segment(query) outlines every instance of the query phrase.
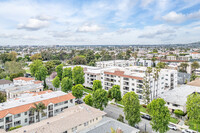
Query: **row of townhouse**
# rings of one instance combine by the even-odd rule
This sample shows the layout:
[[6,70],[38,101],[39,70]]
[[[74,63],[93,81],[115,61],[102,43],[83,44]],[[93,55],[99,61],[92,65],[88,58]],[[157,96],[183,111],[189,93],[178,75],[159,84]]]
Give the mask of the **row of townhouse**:
[[[63,110],[67,108],[75,105],[75,97],[70,93],[65,93],[61,91],[54,92],[49,90],[48,91],[36,92],[31,92],[22,94],[20,97],[8,100],[9,101],[0,104],[0,129],[8,130],[12,127],[15,127],[20,125],[23,126],[38,122],[38,121],[46,119],[56,115],[63,111]],[[37,104],[41,102],[46,106],[46,109],[44,109],[44,113],[39,113],[39,117],[37,112],[33,112],[29,109],[36,107],[34,105],[35,102]]]
[[[85,81],[84,86],[88,87],[92,87],[94,79],[95,80],[101,80],[103,88],[103,89],[107,90],[111,89],[113,85],[120,85],[120,88],[123,96],[125,94],[128,92],[133,91],[137,94],[138,94],[140,99],[142,100],[143,90],[143,85],[144,79],[146,75],[145,74],[147,67],[132,66],[128,67],[116,67],[102,68],[92,67],[82,66],[84,69],[85,77]],[[151,76],[146,78],[150,80],[149,84],[152,94],[151,96],[152,98],[164,92],[164,91],[174,89],[177,85],[177,70],[162,69],[159,73],[159,75],[158,82],[154,80],[153,76],[154,76],[153,72],[149,75]]]

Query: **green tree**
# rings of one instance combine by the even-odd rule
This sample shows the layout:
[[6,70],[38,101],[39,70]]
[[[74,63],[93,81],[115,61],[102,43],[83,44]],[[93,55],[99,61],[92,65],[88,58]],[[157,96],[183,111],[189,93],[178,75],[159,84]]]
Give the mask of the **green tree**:
[[124,123],[124,116],[120,114],[117,120]]
[[194,93],[189,95],[187,99],[186,105],[188,118],[189,118],[189,121],[194,122],[196,126],[195,128],[197,129],[199,128],[198,125],[200,122],[200,94],[196,92]]
[[30,66],[31,75],[34,76],[35,76],[36,71],[38,71],[40,66],[42,66],[42,61],[40,60],[34,60],[32,64]]
[[11,74],[23,73],[24,75],[25,71],[23,68],[24,66],[22,62],[10,61],[8,62],[6,62],[4,68],[6,73]]
[[141,121],[140,114],[140,104],[139,99],[137,94],[134,93],[136,92],[131,91],[133,92],[129,92],[124,95],[122,99],[122,100],[124,107],[124,112],[126,121],[127,120],[129,125],[134,126]]
[[83,55],[79,56],[75,56],[73,59],[72,57],[72,64],[75,65],[86,65],[87,63],[85,56],[81,56]]
[[111,95],[112,99],[115,99],[115,102],[120,101],[122,99],[121,96],[120,86],[118,85],[113,85],[111,89]]
[[83,95],[83,90],[84,88],[82,84],[78,84],[72,87],[72,92],[73,96],[74,96],[78,99],[80,99]]
[[6,95],[7,94],[5,94],[1,92],[0,93],[0,103],[6,102],[6,98],[7,100]]
[[61,84],[61,89],[64,93],[65,92],[71,91],[73,84],[72,80],[70,78],[66,77],[62,79]]
[[192,71],[193,73],[196,69],[200,68],[200,66],[198,62],[196,61],[194,61],[191,65]]
[[100,80],[94,80],[93,83],[93,88],[92,86],[93,91],[96,91],[98,89],[102,89],[102,85]]
[[182,72],[186,72],[187,67],[189,66],[188,63],[182,62],[179,67],[180,67],[180,70],[178,71]]
[[93,61],[95,60],[94,51],[90,50],[89,50],[86,55],[86,59],[87,63],[88,64]]
[[147,72],[145,72],[145,76],[143,82],[143,100],[146,105],[150,103],[150,93],[151,95],[150,90],[149,81],[147,77]]
[[62,78],[68,77],[68,78],[72,79],[72,72],[71,67],[66,67],[68,68],[64,68],[62,76]]
[[46,68],[49,76],[54,70],[55,72],[55,65],[53,61],[49,61],[45,63],[45,66]]
[[58,76],[57,76],[53,79],[52,83],[55,88],[59,88],[60,86],[60,80]]
[[85,97],[83,100],[85,103],[86,104],[90,106],[93,106],[93,99],[91,94],[89,94],[86,96]]
[[162,62],[157,63],[157,66],[155,67],[161,68],[165,68],[166,67],[166,63]]
[[156,57],[154,55],[153,58],[151,60],[153,63],[152,67],[153,67],[157,66],[155,65]]
[[40,53],[37,53],[33,55],[29,58],[33,61],[36,60],[42,60],[42,57]]
[[44,111],[45,108],[46,110],[46,107],[44,103],[41,102],[37,104],[35,103],[34,102],[34,107],[30,108],[30,110],[29,111],[34,113],[35,111],[37,113],[37,117],[35,118],[38,118],[38,123],[40,120],[40,114],[44,115],[42,116],[46,115]]
[[47,71],[46,67],[43,65],[39,66],[39,67],[35,74],[35,78],[38,80],[43,81],[46,79]]
[[152,129],[157,132],[159,131],[159,133],[164,133],[168,131],[169,130],[168,126],[170,118],[170,113],[168,109],[165,105],[166,103],[163,99],[159,98],[158,99],[154,99],[151,103],[147,105],[147,107],[151,116],[152,116],[152,122],[151,120]]
[[103,110],[104,110],[104,107],[106,107],[108,103],[107,91],[106,91],[103,89],[97,89],[93,94],[93,106],[98,109]]
[[62,79],[63,67],[63,65],[61,64],[56,67],[57,76],[58,76],[61,81]]
[[8,58],[12,61],[16,61],[17,57],[17,53],[15,51],[11,51],[8,55]]
[[77,66],[73,68],[72,73],[72,77],[75,84],[83,84],[84,82],[84,72],[82,67],[81,66]]

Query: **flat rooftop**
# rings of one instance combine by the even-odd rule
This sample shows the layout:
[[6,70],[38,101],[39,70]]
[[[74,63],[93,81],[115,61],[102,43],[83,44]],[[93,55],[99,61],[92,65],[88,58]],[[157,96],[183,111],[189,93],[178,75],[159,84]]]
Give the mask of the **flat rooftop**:
[[82,131],[79,133],[109,133],[111,132],[111,128],[112,128],[116,131],[118,129],[119,129],[124,133],[139,133],[140,130],[137,129],[126,124],[113,119],[108,117],[104,117],[101,121],[93,126]]
[[21,133],[25,132],[28,133],[62,133],[67,130],[71,129],[84,123],[97,118],[98,117],[104,116],[106,113],[95,108],[89,106],[85,104],[80,104],[66,109],[61,113],[55,116],[30,125],[19,128],[9,132],[10,133]]
[[188,95],[189,95],[195,92],[200,92],[200,87],[193,86],[189,85],[181,85],[177,87],[176,87],[172,90],[165,91],[163,94],[160,94],[160,97],[164,99],[166,102],[170,102],[171,103],[180,105],[184,106],[186,103]]
[[62,96],[67,94],[61,91],[57,91],[55,92],[47,92],[43,94],[39,95],[32,96],[34,95],[30,93],[23,94],[22,96],[21,96],[17,98],[9,100],[9,101],[2,103],[0,103],[0,111],[3,110],[15,107],[24,105],[37,102],[40,101],[46,100],[52,98],[53,98],[57,97]]

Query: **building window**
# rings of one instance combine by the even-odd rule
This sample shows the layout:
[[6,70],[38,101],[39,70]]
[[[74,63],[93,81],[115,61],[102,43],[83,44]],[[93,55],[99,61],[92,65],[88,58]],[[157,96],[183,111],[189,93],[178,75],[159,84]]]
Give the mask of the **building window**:
[[69,101],[65,101],[64,104],[67,104],[68,102]]
[[27,123],[27,117],[25,120],[25,123]]
[[21,114],[17,114],[13,117],[16,118],[17,118],[21,116]]
[[3,129],[4,127],[5,126],[0,126],[0,129]]
[[21,123],[21,121],[18,121],[14,122],[15,127],[16,125],[20,125]]
[[27,115],[27,112],[25,112],[24,115]]
[[73,103],[73,100],[71,98],[70,102]]

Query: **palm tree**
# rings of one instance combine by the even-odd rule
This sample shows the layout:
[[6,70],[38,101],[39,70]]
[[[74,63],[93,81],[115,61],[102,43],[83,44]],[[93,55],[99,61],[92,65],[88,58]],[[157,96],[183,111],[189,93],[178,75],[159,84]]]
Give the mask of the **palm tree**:
[[40,114],[41,112],[43,116],[44,114],[45,116],[44,109],[46,109],[46,105],[45,107],[44,103],[41,102],[37,104],[35,102],[34,105],[35,107],[30,108],[29,112],[30,111],[33,112],[37,112],[37,116],[36,119],[38,116],[38,123],[40,120]]
[[147,67],[146,73],[147,71],[148,75],[148,80],[151,93],[150,92],[151,96],[151,101],[152,99],[152,95],[151,86],[150,75],[152,72],[152,68],[151,67]]
[[155,67],[155,65],[156,57],[154,55],[153,58],[151,60],[153,63],[153,67]]
[[[161,69],[157,67],[156,68],[155,70],[154,68],[154,77],[153,75],[154,81],[154,94],[153,92],[154,96],[155,98],[155,95],[157,99],[158,84],[159,73]],[[157,80],[157,85],[156,94],[155,91],[155,83]]]

